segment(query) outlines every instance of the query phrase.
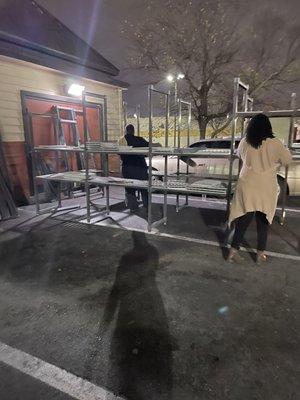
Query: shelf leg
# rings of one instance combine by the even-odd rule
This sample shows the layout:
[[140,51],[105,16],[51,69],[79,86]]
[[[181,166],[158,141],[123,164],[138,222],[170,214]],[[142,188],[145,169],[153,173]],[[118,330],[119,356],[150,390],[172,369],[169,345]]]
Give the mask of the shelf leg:
[[106,186],[106,191],[105,189],[106,195],[106,209],[108,215],[110,212],[110,195],[109,186]]
[[152,218],[152,197],[151,188],[148,188],[148,232],[151,232]]
[[164,193],[164,198],[163,213],[163,217],[165,220],[164,225],[168,224],[167,223],[167,192]]
[[286,211],[284,210],[283,209],[280,219],[280,225],[283,226],[285,222],[286,215]]
[[39,200],[38,185],[37,185],[35,177],[34,178],[34,194],[35,202],[36,214],[40,214],[40,207]]
[[87,214],[87,222],[90,223],[91,217],[91,212],[90,195],[90,191],[89,184],[87,181],[85,184],[86,198]]
[[176,213],[180,212],[179,211],[179,206],[180,208],[179,201],[179,194],[177,194],[176,197]]
[[281,210],[280,225],[284,225],[285,220],[286,216],[286,208],[287,190],[287,186],[288,172],[289,168],[287,167],[285,167],[285,176],[283,188],[282,201]]
[[61,208],[62,206],[61,193],[62,187],[62,183],[60,182],[58,182],[57,196],[58,200],[58,208]]

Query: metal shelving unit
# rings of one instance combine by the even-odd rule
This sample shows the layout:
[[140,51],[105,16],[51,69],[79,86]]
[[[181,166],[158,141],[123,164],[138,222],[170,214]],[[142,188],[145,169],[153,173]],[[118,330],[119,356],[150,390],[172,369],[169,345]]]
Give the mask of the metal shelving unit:
[[[85,139],[83,145],[80,141],[76,117],[77,113],[83,115],[83,119],[86,119],[86,113],[87,101],[83,102],[83,109],[85,106],[85,112],[63,107],[56,107],[55,112],[43,114],[37,113],[26,113],[29,119],[30,133],[31,162],[32,166],[34,193],[36,209],[37,214],[48,213],[52,213],[80,208],[80,204],[62,207],[62,184],[67,185],[70,198],[73,184],[86,185],[86,171],[93,175],[97,174],[89,169],[89,164],[84,170],[80,170],[90,158],[86,156],[85,146],[87,137],[89,140],[89,134],[88,130],[84,130]],[[35,145],[33,130],[33,118],[47,118],[53,121],[55,140],[57,144],[47,145]],[[38,182],[44,181],[48,182],[52,189],[53,194],[55,194],[58,202],[56,205],[41,210],[40,205]],[[54,152],[56,155],[56,172],[43,174],[39,174],[38,165],[39,154],[44,152]],[[79,171],[69,171],[69,162],[65,162],[66,171],[58,172],[60,154],[63,160],[67,160],[67,153],[73,153],[77,154],[76,159]],[[73,139],[77,145],[67,145],[65,140],[62,136],[63,132],[62,124],[66,124],[70,125]],[[104,105],[104,121],[103,125],[104,135],[106,135],[106,128],[107,124],[106,117],[106,96],[101,95],[97,95],[101,100]],[[66,119],[61,117],[60,112],[62,111],[67,112],[71,115]],[[58,185],[52,185],[55,181]],[[88,195],[91,193],[88,189]]]
[[[178,125],[177,148],[169,147],[169,127],[170,93],[160,91],[149,85],[148,90],[149,112],[149,148],[132,148],[128,146],[119,146],[115,143],[108,142],[106,116],[104,123],[104,136],[102,142],[91,141],[89,135],[87,112],[88,97],[106,102],[105,96],[87,92],[83,92],[82,99],[82,106],[84,133],[84,143],[80,146],[55,145],[51,146],[38,146],[34,148],[34,152],[52,151],[59,152],[80,152],[84,157],[85,171],[68,171],[59,173],[36,176],[35,180],[59,181],[58,191],[59,206],[61,206],[60,186],[62,182],[77,182],[85,185],[86,199],[86,213],[87,223],[91,222],[92,215],[91,208],[95,208],[97,212],[105,213],[103,218],[109,218],[110,208],[110,187],[128,187],[147,190],[149,203],[148,214],[148,231],[159,225],[167,223],[167,216],[168,194],[176,194],[176,211],[188,205],[188,195],[207,195],[226,199],[228,210],[234,188],[233,163],[236,158],[234,146],[236,135],[238,117],[243,119],[242,128],[244,125],[244,121],[260,112],[252,110],[253,101],[248,94],[249,87],[237,78],[234,81],[234,90],[231,141],[231,149],[217,149],[181,148],[182,118],[182,108],[187,106],[188,112],[187,146],[189,146],[191,115],[191,104],[180,99],[178,101]],[[229,163],[229,171],[228,178],[222,181],[216,176],[209,179],[202,179],[192,183],[188,181],[189,169],[187,164],[185,181],[179,180],[179,166],[181,157],[192,158],[219,158],[226,159]],[[109,154],[121,154],[143,155],[149,158],[149,177],[147,182],[142,180],[117,178],[109,176],[108,159]],[[155,94],[164,98],[165,131],[165,147],[153,147],[153,98]],[[163,217],[157,221],[153,221],[152,199],[153,193],[162,193],[164,198],[163,205]],[[162,182],[153,180],[152,161],[154,156],[164,156],[164,173]],[[103,207],[96,206],[91,200],[90,190],[93,185],[101,186],[104,190],[107,204]],[[90,166],[90,156],[96,153],[101,154],[103,169],[102,176],[97,175]],[[292,125],[294,116],[300,116],[300,112],[294,106],[292,110],[271,111],[267,113],[271,116],[290,116]],[[177,179],[169,179],[168,170],[168,160],[169,156],[177,156]],[[300,160],[300,145],[292,143],[292,128],[290,128],[289,146],[293,151],[294,160]],[[239,111],[238,106],[240,89],[243,89],[243,110]],[[179,200],[180,195],[185,196],[185,203],[180,207]],[[61,210],[58,206],[57,210]]]
[[[249,100],[252,106],[254,100],[248,97],[249,86],[243,83],[239,78],[235,78],[234,81],[233,107],[232,120],[231,155],[234,155],[234,142],[236,134],[237,122],[238,118],[242,118],[242,126],[244,126],[244,121],[258,114],[262,113],[271,118],[289,117],[290,119],[289,135],[288,137],[287,148],[291,151],[294,161],[298,161],[300,158],[300,152],[297,150],[300,148],[300,144],[293,141],[294,123],[295,117],[300,117],[300,109],[296,109],[296,93],[292,93],[291,98],[291,108],[287,110],[279,110],[263,111],[250,109],[249,111],[248,108]],[[281,215],[280,222],[283,226],[285,220],[286,214],[287,183],[287,181],[289,168],[285,167],[283,197],[281,208]],[[243,99],[247,99],[243,103],[248,105],[241,111],[238,110],[238,102],[240,89],[243,89]],[[229,189],[231,188],[233,169],[233,157],[231,157],[229,176]],[[227,201],[227,209],[229,212],[230,202],[230,194],[228,190]]]
[[[86,159],[85,164],[87,165],[85,179],[87,203],[87,221],[91,222],[91,203],[89,197],[89,188],[91,184],[101,185],[105,188],[106,196],[106,203],[105,212],[109,214],[109,186],[130,187],[138,189],[144,189],[148,191],[148,230],[150,231],[158,225],[167,223],[167,214],[168,194],[176,194],[178,200],[180,194],[186,197],[186,206],[188,199],[188,195],[203,194],[219,197],[225,197],[227,192],[226,185],[208,185],[207,179],[190,184],[187,180],[184,182],[177,180],[169,180],[168,171],[168,156],[174,156],[178,157],[178,161],[183,157],[203,157],[208,158],[212,157],[229,159],[231,155],[229,150],[208,150],[193,148],[180,148],[180,139],[182,116],[182,109],[183,105],[188,106],[188,145],[191,116],[191,104],[179,99],[178,104],[179,109],[178,116],[178,127],[177,148],[173,148],[168,147],[169,119],[169,111],[170,93],[163,92],[156,89],[150,85],[148,89],[149,109],[149,148],[131,148],[127,146],[120,146],[103,142],[97,142],[89,141],[85,133],[85,145],[84,150]],[[104,155],[114,154],[123,155],[121,154],[143,155],[148,157],[149,163],[149,173],[148,181],[142,181],[133,179],[113,178],[109,176],[107,166],[105,177],[92,176],[89,171],[89,159],[88,155],[93,153],[100,153]],[[165,147],[153,147],[153,96],[156,94],[164,98],[165,129]],[[161,219],[153,222],[152,207],[152,197],[154,193],[162,193],[164,197],[163,208],[163,215]],[[152,160],[154,156],[160,156],[164,157],[164,171],[163,182],[153,181],[152,166]],[[83,97],[84,129],[87,133],[88,127],[84,103],[87,96],[95,96],[90,93],[85,93]],[[178,203],[178,211],[180,208]]]
[[[34,153],[48,151],[61,152],[65,153],[72,152],[84,154],[84,163],[87,168],[83,171],[68,171],[42,175],[35,174],[35,192],[37,208],[37,213],[40,213],[38,194],[36,181],[41,180],[58,183],[57,191],[58,203],[57,207],[44,210],[44,212],[54,212],[68,209],[79,208],[73,206],[61,208],[61,182],[84,184],[86,194],[87,222],[91,222],[91,207],[96,208],[97,212],[106,212],[105,218],[109,218],[110,206],[110,200],[109,187],[130,187],[138,189],[144,189],[148,191],[149,204],[148,213],[148,231],[159,225],[167,223],[167,214],[168,194],[176,194],[177,202],[177,212],[181,209],[179,205],[179,196],[184,195],[186,199],[184,206],[188,205],[188,195],[203,194],[219,197],[226,197],[226,186],[213,187],[202,181],[190,184],[187,179],[182,185],[180,180],[168,180],[168,156],[174,156],[178,157],[178,169],[181,157],[230,158],[230,151],[224,150],[209,150],[193,148],[181,148],[182,112],[182,106],[188,106],[188,145],[191,117],[191,104],[178,99],[178,125],[177,148],[168,148],[170,94],[157,90],[152,86],[148,87],[149,104],[149,148],[133,148],[111,144],[107,140],[107,130],[105,129],[104,142],[91,141],[88,132],[87,107],[87,98],[103,99],[103,96],[94,93],[84,92],[82,99],[84,135],[84,143],[80,146],[68,146],[63,144],[38,146],[34,147]],[[108,158],[109,154],[127,154],[148,156],[149,162],[149,176],[148,181],[110,177],[108,171]],[[164,97],[165,107],[165,147],[153,147],[153,93]],[[163,183],[153,182],[152,165],[153,156],[162,156],[165,160]],[[162,193],[164,197],[163,210],[163,217],[157,221],[153,221],[152,212],[152,197],[154,193]],[[90,196],[90,189],[93,184],[104,188],[106,200],[106,207],[99,207],[92,202]],[[99,176],[90,169],[90,154],[100,153],[104,159],[103,176]],[[188,174],[188,166],[187,164],[186,177]]]
[[[160,192],[164,194],[164,212],[163,219],[156,223],[167,223],[167,194],[176,194],[176,211],[178,212],[184,207],[188,206],[188,195],[204,195],[225,198],[228,192],[227,186],[225,182],[215,180],[215,184],[210,183],[214,180],[202,179],[193,183],[188,182],[189,169],[188,164],[186,168],[185,181],[179,180],[180,172],[180,159],[185,158],[221,158],[229,160],[237,158],[230,150],[214,149],[181,148],[182,116],[182,109],[185,105],[188,109],[188,125],[187,144],[189,147],[191,115],[191,104],[180,99],[177,100],[178,108],[178,126],[177,147],[173,148],[168,148],[168,129],[169,107],[166,112],[165,149],[157,147],[153,148],[152,143],[153,123],[152,125],[153,113],[153,104],[152,97],[155,92],[166,96],[170,94],[160,92],[149,86],[149,206],[150,210],[148,214],[148,229],[150,230],[152,225],[151,214],[151,193]],[[152,181],[152,158],[156,155],[165,156],[164,178],[163,182],[154,184]],[[176,174],[177,180],[172,180],[168,174],[168,165],[167,160],[169,156],[177,156],[177,172]],[[179,195],[185,195],[185,202],[182,207],[179,204]]]
[[[43,151],[51,152],[55,152],[56,166],[58,169],[59,161],[59,156],[61,152],[66,166],[68,165],[67,158],[65,151],[74,151],[78,148],[74,146],[67,146],[66,144],[62,144],[62,138],[58,129],[58,124],[55,115],[51,113],[27,113],[27,117],[29,118],[30,134],[30,146],[31,162],[33,177],[34,196],[35,200],[36,212],[37,214],[62,211],[79,208],[79,206],[62,207],[62,201],[61,197],[62,187],[62,182],[66,182],[68,184],[75,181],[63,179],[52,180],[48,178],[53,174],[47,174],[39,175],[39,169],[41,170],[39,153]],[[53,122],[55,139],[57,145],[35,146],[33,127],[33,118],[49,119]],[[53,195],[56,195],[58,202],[56,206],[51,207],[40,210],[40,203],[38,183],[39,180],[44,181],[49,183],[49,188]],[[53,187],[51,181],[56,181],[57,185]]]

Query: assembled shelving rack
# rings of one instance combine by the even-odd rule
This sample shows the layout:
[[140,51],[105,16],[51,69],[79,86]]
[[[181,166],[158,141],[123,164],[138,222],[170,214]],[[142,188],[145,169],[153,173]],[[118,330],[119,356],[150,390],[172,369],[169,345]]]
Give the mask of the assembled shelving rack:
[[[235,78],[234,81],[233,107],[232,120],[231,154],[230,165],[227,204],[227,210],[229,210],[230,202],[229,192],[231,187],[233,167],[234,139],[236,137],[237,121],[240,117],[242,121],[242,126],[244,126],[244,121],[258,114],[262,113],[271,118],[275,118],[286,117],[290,118],[289,131],[286,147],[292,152],[293,162],[299,162],[300,158],[300,144],[294,141],[294,121],[296,117],[300,117],[300,109],[296,109],[296,93],[292,93],[291,98],[291,108],[286,110],[275,110],[265,111],[253,110],[252,105],[254,100],[248,97],[249,86],[243,83],[239,78]],[[287,182],[289,167],[285,167],[284,180],[281,209],[280,223],[283,224],[285,220],[286,214],[287,184]],[[239,111],[238,108],[239,92],[242,88],[245,107],[243,111]],[[249,102],[252,106],[248,109]]]
[[[148,231],[161,224],[167,224],[167,216],[168,194],[176,195],[176,211],[188,205],[188,195],[203,195],[226,198],[228,210],[234,188],[234,178],[233,163],[236,158],[234,145],[235,143],[238,118],[242,118],[242,127],[245,120],[260,112],[252,110],[253,101],[248,94],[249,88],[238,77],[234,81],[233,112],[232,117],[231,149],[218,149],[180,148],[180,141],[182,126],[182,107],[187,107],[188,113],[187,143],[189,146],[191,117],[191,104],[178,98],[178,122],[177,147],[168,147],[170,100],[170,93],[157,90],[151,85],[148,89],[149,113],[149,148],[131,148],[127,146],[121,146],[108,141],[107,128],[107,118],[105,114],[103,141],[91,141],[89,137],[89,130],[87,114],[87,99],[92,98],[104,102],[106,111],[106,97],[101,95],[84,91],[82,95],[82,106],[84,133],[84,143],[77,146],[56,145],[48,146],[33,146],[32,155],[34,182],[39,180],[55,181],[60,182],[57,189],[58,201],[58,207],[47,209],[46,212],[54,212],[66,209],[61,207],[61,182],[79,183],[85,185],[86,201],[86,219],[89,224],[93,218],[92,207],[97,213],[104,214],[103,218],[109,218],[110,208],[110,187],[127,187],[147,190],[149,203],[148,212]],[[208,185],[205,179],[190,184],[187,178],[189,170],[187,164],[186,179],[182,180],[178,179],[180,158],[189,158],[223,158],[229,162],[229,171],[228,178],[219,185]],[[37,175],[36,163],[36,153],[44,150],[59,152],[78,152],[84,156],[85,171],[68,171],[61,173]],[[109,175],[108,158],[109,154],[127,154],[142,155],[149,158],[149,176],[148,181],[112,177]],[[155,147],[153,141],[153,94],[158,94],[164,98],[165,130],[164,147]],[[291,118],[289,140],[288,145],[292,152],[294,160],[300,161],[300,145],[293,142],[292,135],[294,118],[300,116],[300,110],[295,108],[294,102],[291,110],[284,110],[264,112],[271,117],[277,117],[287,116]],[[152,210],[152,198],[154,193],[163,193],[163,216],[157,221],[153,221]],[[164,172],[162,181],[153,179],[152,168],[152,160],[154,156],[164,156]],[[91,200],[90,189],[95,185],[103,188],[106,203],[104,207],[97,205]],[[101,154],[103,169],[99,177],[90,167],[90,156],[96,153]],[[177,179],[169,179],[168,170],[168,156],[177,156]],[[34,184],[37,213],[41,213],[38,196],[36,183]],[[238,110],[240,89],[243,91],[242,101],[243,111]],[[180,208],[179,201],[179,195],[185,195],[185,203]],[[282,207],[282,223],[285,216],[285,200]],[[286,198],[286,189],[283,197]],[[295,103],[295,95],[292,99]],[[66,208],[74,208],[74,205]]]

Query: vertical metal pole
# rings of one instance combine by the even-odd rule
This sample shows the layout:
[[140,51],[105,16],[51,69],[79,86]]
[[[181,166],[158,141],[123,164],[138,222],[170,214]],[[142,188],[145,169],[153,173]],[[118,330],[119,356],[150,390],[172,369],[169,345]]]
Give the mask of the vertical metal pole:
[[33,176],[34,194],[35,202],[36,214],[38,214],[40,213],[39,194],[37,181],[36,176],[37,176],[36,159],[36,152],[33,147],[33,149],[31,153],[32,166]]
[[188,106],[188,123],[187,140],[187,147],[191,146],[190,145],[190,135],[191,125],[192,109],[191,103],[189,103]]
[[[287,165],[285,168],[285,175],[283,188],[283,192],[281,209],[281,213],[280,224],[283,225],[286,217],[286,210],[287,190],[287,184],[289,168]],[[288,138],[287,147],[290,151],[293,142],[294,122],[294,115],[291,115],[290,119],[289,134]],[[291,110],[295,111],[296,107],[296,93],[292,93],[291,98]]]
[[[290,119],[290,125],[288,141],[287,145],[290,150],[293,145],[293,140],[294,128],[295,118],[293,114]],[[291,110],[296,111],[296,93],[292,93],[291,96]]]
[[37,181],[36,178],[37,174],[36,157],[35,145],[34,141],[33,126],[32,116],[27,112],[27,117],[29,118],[30,136],[31,159],[32,168],[33,180],[34,195],[35,201],[36,214],[39,214],[40,212],[39,198]]
[[248,102],[247,106],[247,110],[252,111],[253,111],[253,98],[252,98],[248,96],[247,101]]
[[180,100],[180,98],[177,102],[178,108],[178,130],[177,145],[179,149],[181,146],[181,133],[182,115],[182,104]]
[[127,125],[127,104],[124,100],[123,103],[123,130],[124,132]]
[[[108,133],[107,114],[107,98],[105,95],[104,100],[104,132],[103,137],[104,141],[108,141]],[[108,175],[109,177],[109,155],[105,153],[101,154],[102,158],[103,156],[103,175],[107,177]],[[109,213],[109,187],[103,188],[105,187],[102,187],[103,193],[103,197],[104,195],[104,189],[105,191],[106,199],[106,203],[107,213]]]
[[[108,134],[107,115],[107,98],[105,95],[104,100],[104,108],[103,112],[104,124],[103,140],[106,141],[108,141]],[[109,174],[109,155],[104,153],[102,154],[101,155],[101,159],[103,156],[103,165],[102,163],[103,168],[103,172],[104,176],[108,176]]]
[[149,151],[148,155],[149,159],[148,183],[148,229],[149,233],[151,231],[152,219],[152,150],[153,122],[153,102],[152,95],[153,85],[148,86],[148,92],[149,114]]
[[107,98],[105,95],[104,100],[104,133],[103,137],[104,141],[107,141],[108,139],[108,132],[107,115]]
[[62,183],[60,180],[58,183],[57,191],[58,191],[57,195],[58,199],[58,208],[61,208],[62,206],[61,193],[62,187]]
[[[108,134],[107,113],[107,96],[104,96],[103,101],[103,139],[104,141],[108,141]],[[101,157],[101,161],[103,157],[103,162],[101,162],[104,176],[108,176],[109,174],[109,155],[102,152]],[[102,192],[104,198],[104,191],[105,189],[106,201],[106,207],[108,213],[109,211],[109,191],[107,191],[107,188],[101,187]]]
[[106,191],[106,211],[108,215],[110,212],[110,190],[109,186],[106,186],[105,193]]
[[88,138],[88,124],[87,120],[86,99],[86,95],[84,90],[82,93],[82,103],[83,117],[84,139],[84,144],[85,166],[85,187],[86,195],[87,217],[87,222],[90,223],[91,216],[90,209],[90,197],[89,176],[89,155],[87,146]]
[[[177,102],[178,112],[178,132],[177,143],[177,147],[180,148],[180,138],[181,132],[182,114],[182,104],[180,100],[180,98]],[[179,180],[180,176],[180,156],[177,156],[177,180]],[[178,214],[179,210],[179,198],[180,198],[179,194],[176,194],[176,211]]]
[[[248,88],[243,94],[243,108],[245,112],[248,111],[248,105],[253,103],[250,103],[250,99],[248,95]],[[243,138],[245,134],[245,119],[243,116],[242,121],[241,134],[241,138]],[[240,173],[242,166],[242,161],[240,158],[238,161],[238,174]]]
[[[188,104],[188,119],[187,136],[187,147],[191,146],[190,145],[190,136],[191,118],[191,104]],[[189,170],[189,166],[187,163],[186,170],[186,175],[187,173],[186,179],[187,184],[188,182],[189,176],[188,178]],[[188,205],[189,200],[188,193],[186,196],[186,205]]]
[[[164,178],[165,187],[164,196],[163,219],[164,217],[165,219],[164,225],[165,224],[166,226],[167,220],[167,198],[168,194],[167,191],[168,171],[168,155],[164,155],[165,159]],[[168,147],[169,125],[169,111],[170,107],[169,106],[170,93],[169,91],[166,97],[166,111],[165,132],[165,147]]]
[[238,110],[238,98],[239,82],[239,78],[235,78],[234,81],[233,105],[232,123],[231,142],[230,156],[229,173],[228,179],[227,194],[227,207],[226,205],[227,216],[229,216],[231,198],[232,184],[233,162],[235,138],[237,122],[237,119],[236,114]]
[[[246,111],[248,110],[248,88],[247,90],[243,92],[243,102],[242,100],[243,106],[243,110]],[[244,135],[245,123],[245,118],[242,119],[241,130],[241,137],[245,136]]]
[[140,136],[140,105],[138,105],[136,106],[136,110],[137,126],[137,136]]
[[175,77],[174,86],[174,103],[175,107],[174,124],[174,147],[176,147],[176,143],[177,129],[177,100],[178,84],[177,80]]
[[[54,128],[55,134],[56,144],[59,144],[58,128],[58,122],[57,117],[54,116],[53,118]],[[58,174],[59,170],[59,165],[60,167],[59,158],[60,152],[56,151],[58,152],[55,152],[56,164],[56,171]]]

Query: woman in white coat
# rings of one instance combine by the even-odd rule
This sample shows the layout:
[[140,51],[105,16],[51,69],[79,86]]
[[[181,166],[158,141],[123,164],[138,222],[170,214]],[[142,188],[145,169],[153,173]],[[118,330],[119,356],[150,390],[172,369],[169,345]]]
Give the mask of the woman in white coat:
[[271,124],[267,116],[263,114],[258,114],[251,119],[248,125],[246,133],[246,137],[242,139],[237,150],[237,155],[241,159],[243,164],[237,184],[231,207],[229,222],[235,221],[235,231],[228,257],[228,261],[239,261],[243,259],[238,253],[242,241],[245,233],[254,216],[255,216],[257,225],[257,262],[260,263],[267,260],[265,253],[268,233],[268,228],[272,221],[275,214],[279,191],[277,180],[277,172],[278,164],[287,165],[291,162],[292,158],[289,150],[285,148],[281,141],[274,137]]

